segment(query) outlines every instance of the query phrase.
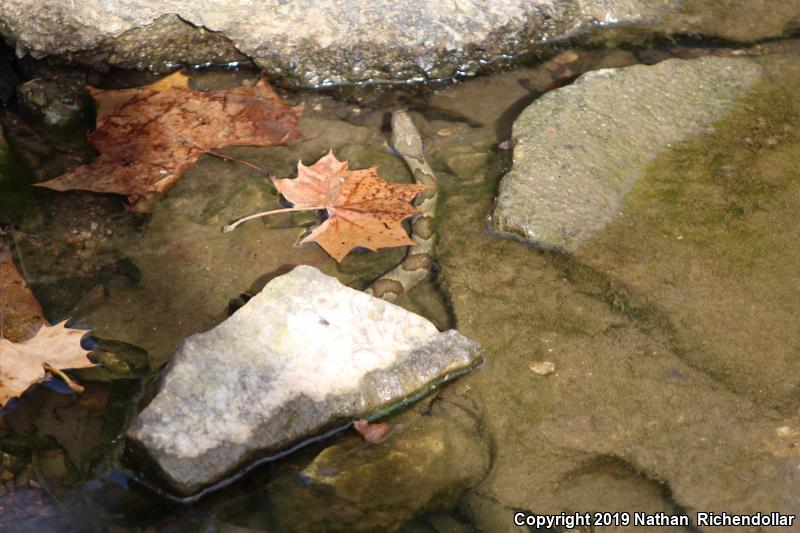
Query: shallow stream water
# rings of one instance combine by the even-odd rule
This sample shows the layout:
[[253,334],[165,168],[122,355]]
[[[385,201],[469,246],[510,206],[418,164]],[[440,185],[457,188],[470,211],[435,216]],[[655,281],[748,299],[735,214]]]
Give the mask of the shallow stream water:
[[[299,264],[311,264],[359,289],[401,260],[403,249],[352,253],[339,265],[313,244],[297,245],[303,230],[319,222],[313,214],[289,214],[250,222],[230,234],[221,234],[221,226],[253,211],[278,207],[278,197],[264,174],[293,177],[298,159],[309,164],[331,149],[354,168],[377,165],[384,179],[403,183],[413,180],[402,161],[387,146],[388,115],[399,106],[409,108],[426,144],[426,154],[440,181],[443,198],[470,188],[476,191],[475,204],[489,202],[512,157],[511,125],[520,111],[543,93],[568,84],[585,71],[713,54],[758,55],[781,50],[798,51],[795,41],[779,41],[747,48],[677,45],[640,50],[569,50],[550,60],[470,79],[432,85],[371,86],[302,92],[279,91],[288,104],[303,104],[302,130],[306,140],[290,147],[230,147],[220,151],[263,168],[265,173],[205,154],[148,214],[129,213],[122,197],[74,191],[62,193],[31,187],[33,183],[58,176],[71,166],[91,159],[93,152],[86,139],[92,117],[59,129],[49,127],[12,105],[0,111],[0,122],[13,152],[0,163],[0,235],[52,324],[70,317],[74,325],[93,329],[85,341],[96,348],[92,356],[102,366],[72,373],[87,389],[77,396],[55,380],[34,387],[0,418],[0,449],[3,453],[0,492],[0,529],[47,531],[111,530],[116,531],[273,531],[339,529],[325,518],[350,507],[351,525],[369,526],[371,518],[357,514],[369,502],[347,501],[305,483],[300,473],[313,458],[334,442],[349,448],[353,456],[370,447],[348,430],[276,462],[258,467],[235,482],[192,504],[168,501],[134,479],[124,463],[122,434],[153,380],[184,337],[210,329],[231,314],[268,281]],[[399,303],[431,319],[441,329],[457,326],[441,276],[417,287]],[[470,531],[474,528],[457,509],[459,494],[452,494],[407,521],[402,531]],[[192,85],[200,91],[230,87],[257,76],[256,71],[234,70],[191,70]],[[139,86],[155,79],[146,73],[112,72],[91,81],[104,88]],[[420,413],[430,407],[430,398],[414,408]],[[556,255],[547,260],[557,264],[564,259]]]

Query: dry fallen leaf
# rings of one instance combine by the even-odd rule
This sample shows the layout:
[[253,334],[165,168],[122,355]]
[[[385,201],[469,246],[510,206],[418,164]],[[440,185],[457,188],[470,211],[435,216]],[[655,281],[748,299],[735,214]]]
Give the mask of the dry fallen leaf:
[[364,419],[353,421],[353,428],[361,435],[365,442],[372,444],[376,444],[381,442],[387,438],[390,428],[390,424],[387,422],[371,423]]
[[303,239],[302,243],[316,242],[337,261],[341,262],[354,247],[364,247],[372,250],[414,244],[401,224],[403,220],[420,212],[410,203],[417,194],[427,189],[427,185],[387,183],[378,177],[376,167],[358,170],[348,170],[348,161],[338,161],[331,151],[310,167],[298,162],[298,177],[294,179],[273,179],[275,186],[295,207],[288,209],[282,209],[248,216],[226,227],[224,231],[230,231],[240,223],[256,217],[279,212],[323,209],[327,211],[328,218]]
[[19,343],[13,343],[5,339],[0,339],[0,408],[11,398],[21,395],[26,389],[46,376],[44,364],[48,364],[55,369],[74,369],[95,366],[86,356],[89,352],[81,347],[80,342],[86,331],[66,328],[65,321],[53,326],[43,326],[32,339]]
[[198,158],[205,151],[229,145],[249,145],[268,146],[281,145],[300,140],[297,113],[281,101],[263,78],[251,86],[205,92],[190,90],[187,76],[178,72],[146,87],[115,90],[104,90],[88,87],[97,107],[97,128],[89,137],[92,144],[101,154],[90,163],[76,168],[57,178],[37,185],[60,191],[75,189],[127,195],[133,211],[148,211],[148,202],[153,196],[164,194]]

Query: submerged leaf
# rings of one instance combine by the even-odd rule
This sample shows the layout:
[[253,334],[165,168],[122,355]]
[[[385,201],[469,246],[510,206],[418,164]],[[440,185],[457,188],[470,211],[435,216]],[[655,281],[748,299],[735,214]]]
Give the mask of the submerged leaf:
[[0,324],[2,324],[2,337],[14,342],[22,341],[32,337],[36,330],[45,323],[42,310],[38,302],[13,262],[10,251],[0,244]]
[[275,146],[297,141],[302,137],[298,128],[298,114],[279,99],[264,78],[252,85],[206,92],[194,91],[188,86],[188,77],[178,72],[146,87],[115,90],[88,88],[97,105],[97,129],[89,135],[91,143],[101,154],[90,163],[76,168],[57,178],[37,185],[60,191],[78,189],[104,193],[127,195],[133,211],[147,211],[152,196],[164,194],[198,158],[205,151],[229,145]]
[[11,260],[11,255],[7,248],[0,246],[0,321],[3,333],[0,337],[0,409],[10,400],[22,394],[26,389],[46,376],[45,365],[65,379],[72,388],[76,386],[57,369],[83,368],[95,366],[86,356],[89,352],[81,347],[80,340],[87,331],[65,328],[65,321],[53,326],[46,325],[40,305]]

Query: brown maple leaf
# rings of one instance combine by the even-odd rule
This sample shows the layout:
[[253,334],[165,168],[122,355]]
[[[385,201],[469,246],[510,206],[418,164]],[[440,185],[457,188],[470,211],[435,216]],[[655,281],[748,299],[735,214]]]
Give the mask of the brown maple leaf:
[[104,90],[88,87],[97,107],[97,129],[88,136],[92,144],[101,154],[90,163],[73,169],[61,176],[37,185],[60,191],[78,189],[104,193],[114,193],[128,196],[131,211],[148,211],[151,197],[164,194],[199,157],[203,152],[228,145],[248,145],[269,146],[286,144],[302,139],[298,127],[299,115],[280,100],[264,78],[253,85],[206,92],[190,90],[187,76],[178,72],[150,85],[139,88]]
[[66,328],[65,321],[53,326],[42,326],[33,338],[20,343],[15,343],[0,338],[0,408],[10,399],[21,395],[26,389],[46,376],[46,369],[55,372],[73,388],[82,389],[57,370],[60,369],[74,369],[95,366],[86,356],[90,352],[81,348],[80,341],[86,331]]
[[295,207],[250,215],[224,228],[225,232],[230,231],[242,222],[261,216],[281,212],[323,209],[327,211],[328,218],[300,242],[316,242],[339,263],[350,251],[356,247],[363,247],[374,251],[383,248],[415,244],[402,226],[402,221],[420,212],[410,203],[415,196],[429,187],[419,184],[395,184],[386,182],[378,177],[377,167],[358,170],[349,170],[347,161],[339,161],[331,152],[309,167],[298,162],[298,177],[294,179],[272,179],[275,186]]
[[0,336],[14,342],[22,341],[32,337],[36,330],[45,323],[42,309],[13,262],[10,251],[4,246],[0,244],[0,332]]

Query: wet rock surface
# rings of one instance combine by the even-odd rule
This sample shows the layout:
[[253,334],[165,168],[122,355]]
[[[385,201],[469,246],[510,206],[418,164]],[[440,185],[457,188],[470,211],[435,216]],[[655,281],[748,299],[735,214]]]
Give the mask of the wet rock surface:
[[[797,57],[770,57],[759,60],[767,75],[712,128],[669,149],[646,169],[621,208],[621,216],[572,255],[532,248],[511,240],[495,240],[485,234],[482,221],[491,204],[491,183],[446,193],[440,247],[442,271],[460,331],[481,343],[492,365],[443,391],[442,398],[482,398],[487,429],[497,446],[490,474],[461,500],[461,509],[481,530],[508,531],[513,510],[524,509],[537,515],[586,508],[689,514],[701,510],[754,513],[765,507],[792,514],[800,511],[797,399],[797,361],[786,355],[796,352],[796,336],[790,323],[800,304],[793,271],[798,262],[795,249],[777,243],[793,242],[798,220],[788,210],[797,196],[796,163],[798,141],[793,123],[798,108],[797,95],[789,96],[800,72]],[[543,376],[532,366],[542,360],[554,363],[554,372]],[[685,531],[664,527],[659,531]]]
[[348,421],[376,414],[475,365],[479,359],[479,346],[452,330],[442,334],[427,320],[394,305],[346,287],[313,267],[301,266],[267,284],[265,288],[227,320],[210,331],[187,338],[169,364],[155,397],[136,419],[127,436],[147,453],[172,489],[187,495],[225,477],[258,457],[274,454]]
[[500,233],[518,237],[547,248],[574,250],[599,231],[617,215],[627,192],[654,156],[675,142],[698,133],[722,116],[762,75],[761,66],[747,59],[709,57],[695,60],[668,60],[655,65],[593,71],[582,76],[569,86],[549,93],[524,110],[514,123],[513,136],[516,140],[513,169],[502,180],[491,222],[493,228]]
[[79,73],[48,78],[39,78],[33,79],[19,85],[17,89],[17,95],[22,108],[48,127],[65,128],[71,126],[88,125],[91,106],[91,99],[85,88],[87,81],[87,76]]
[[[268,504],[276,510],[276,527],[283,530],[310,531],[328,530],[333,523],[340,529],[360,531],[367,530],[398,531],[401,525],[418,515],[452,507],[468,489],[483,480],[491,460],[491,445],[483,429],[483,422],[474,404],[456,404],[436,401],[430,408],[410,410],[389,420],[391,430],[386,440],[378,445],[368,445],[356,434],[320,452],[297,474],[302,483],[285,480],[269,486]],[[302,510],[293,502],[304,501]]]
[[633,187],[620,217],[575,254],[580,261],[624,284],[629,292],[629,305],[665,320],[665,327],[673,332],[675,345],[689,365],[704,372],[722,386],[760,405],[773,407],[787,414],[798,407],[797,392],[800,388],[800,362],[797,357],[800,341],[792,331],[800,309],[800,287],[796,282],[800,255],[795,247],[785,245],[800,237],[800,229],[793,205],[800,191],[796,177],[799,158],[800,134],[796,125],[800,101],[790,88],[800,80],[800,60],[795,56],[768,56],[759,60],[766,76],[713,130],[674,147],[657,158],[647,169],[642,181]]
[[29,53],[37,57],[60,56],[98,67],[170,68],[182,64],[223,64],[249,60],[287,83],[315,86],[363,81],[387,81],[437,79],[474,73],[488,64],[504,63],[530,53],[547,53],[555,44],[579,37],[597,42],[640,41],[650,34],[698,34],[745,42],[777,37],[791,29],[800,11],[795,2],[726,2],[699,0],[690,2],[639,0],[548,1],[544,2],[459,0],[452,2],[375,1],[367,2],[323,0],[212,2],[138,0],[110,7],[99,0],[77,3],[66,0],[39,1],[33,10],[26,0],[8,0],[0,8],[0,34],[22,54]]

